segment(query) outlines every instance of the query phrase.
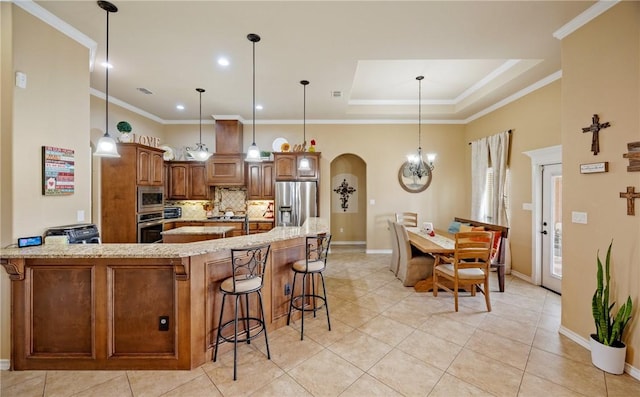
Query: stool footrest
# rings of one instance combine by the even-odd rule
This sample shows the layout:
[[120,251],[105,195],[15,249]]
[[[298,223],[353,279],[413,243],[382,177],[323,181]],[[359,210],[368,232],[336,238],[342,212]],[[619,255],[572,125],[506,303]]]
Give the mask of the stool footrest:
[[[293,297],[291,305],[295,310],[309,312],[314,312],[318,310],[323,308],[326,304],[326,300],[323,296],[312,294],[306,294],[304,295],[300,295]],[[306,300],[308,298],[313,298],[321,300],[322,304],[313,308],[314,307],[306,308],[302,304],[298,305],[295,302],[301,300]],[[313,306],[313,303],[309,303],[308,306]]]
[[[237,338],[237,340],[235,335],[226,336],[222,335],[222,331],[228,327],[233,326],[235,320],[231,320],[226,322],[221,326],[219,331],[220,333],[219,338],[224,341],[233,343],[234,341],[241,342],[248,342],[254,339],[260,335],[265,331],[265,326],[264,322],[260,318],[254,317],[238,317],[238,325],[241,325],[248,320],[258,322],[254,327],[248,328],[251,333],[250,338]],[[238,334],[242,333],[246,333],[247,329],[241,329],[243,330],[238,330]]]

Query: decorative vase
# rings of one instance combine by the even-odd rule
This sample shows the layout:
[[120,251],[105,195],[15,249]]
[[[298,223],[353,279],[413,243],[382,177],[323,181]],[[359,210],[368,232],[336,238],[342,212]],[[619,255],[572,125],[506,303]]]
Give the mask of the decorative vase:
[[622,374],[624,371],[626,352],[626,345],[622,344],[622,347],[607,346],[599,342],[595,338],[596,334],[591,334],[590,343],[592,362],[596,367],[612,374]]
[[119,136],[119,141],[125,143],[132,142],[132,137],[130,133],[121,133],[120,138]]

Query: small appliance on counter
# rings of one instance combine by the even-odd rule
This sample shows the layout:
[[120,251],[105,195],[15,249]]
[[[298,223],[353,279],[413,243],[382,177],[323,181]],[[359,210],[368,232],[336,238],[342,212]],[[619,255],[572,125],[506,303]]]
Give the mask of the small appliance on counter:
[[95,224],[82,223],[84,224],[73,224],[49,228],[45,233],[45,243],[48,236],[67,236],[69,244],[99,244],[101,243],[98,229]]
[[182,216],[182,208],[177,206],[165,206],[164,209],[164,219],[172,219],[181,218]]

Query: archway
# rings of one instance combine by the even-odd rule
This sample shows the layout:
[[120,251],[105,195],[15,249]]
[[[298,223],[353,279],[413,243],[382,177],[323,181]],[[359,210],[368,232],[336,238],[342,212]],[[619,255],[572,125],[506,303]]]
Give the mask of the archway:
[[363,159],[354,154],[347,153],[337,157],[332,161],[330,166],[331,212],[331,223],[332,245],[346,245],[361,246],[362,249],[366,248],[367,191],[366,170],[366,164]]

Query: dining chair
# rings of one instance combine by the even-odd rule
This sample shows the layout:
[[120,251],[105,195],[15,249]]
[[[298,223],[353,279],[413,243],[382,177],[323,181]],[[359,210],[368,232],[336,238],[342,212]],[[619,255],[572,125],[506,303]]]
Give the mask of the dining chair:
[[[487,310],[491,311],[489,288],[490,257],[493,234],[488,231],[475,231],[455,233],[455,248],[453,256],[437,255],[433,270],[433,296],[437,297],[439,288],[453,293],[455,310],[457,313],[458,309],[459,288],[463,288],[475,297],[476,289],[484,294]],[[450,282],[445,284],[442,279]]]
[[390,233],[391,244],[391,248],[392,252],[390,262],[390,271],[394,273],[397,276],[399,264],[399,251],[398,238],[395,225],[397,223],[390,220],[388,220],[388,226]]
[[434,260],[433,256],[415,254],[411,247],[408,233],[405,226],[398,223],[394,223],[398,237],[399,257],[399,264],[397,276],[402,282],[404,286],[414,286],[417,282],[431,277],[433,268]]
[[411,212],[401,212],[395,214],[396,216],[396,222],[408,227],[417,227],[418,225],[418,217],[417,213]]

